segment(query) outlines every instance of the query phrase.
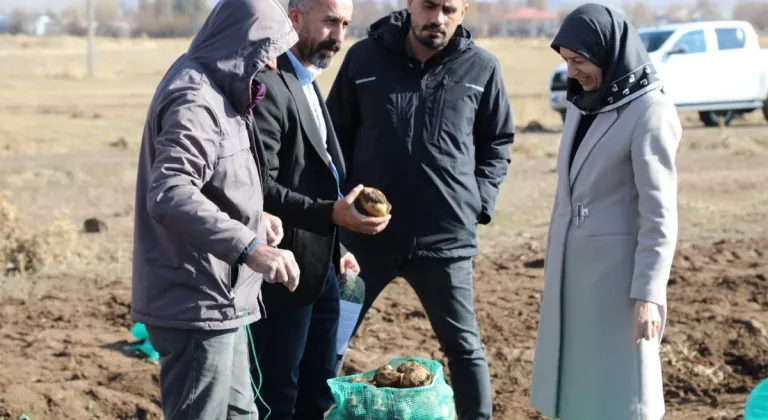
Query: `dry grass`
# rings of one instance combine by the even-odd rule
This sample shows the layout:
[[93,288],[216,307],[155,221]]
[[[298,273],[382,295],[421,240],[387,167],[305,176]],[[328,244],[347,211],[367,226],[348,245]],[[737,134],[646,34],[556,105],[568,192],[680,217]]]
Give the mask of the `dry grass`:
[[[169,65],[188,45],[189,40],[121,40],[99,39],[97,43],[95,80],[87,79],[86,44],[82,38],[39,38],[0,36],[0,54],[3,60],[0,78],[0,155],[19,155],[111,151],[117,139],[125,138],[128,150],[134,150],[139,142],[147,105],[157,83]],[[557,129],[561,124],[559,115],[549,110],[546,91],[549,75],[559,59],[543,41],[479,40],[479,44],[495,51],[505,51],[499,55],[512,105],[515,124],[523,126],[534,120]],[[340,57],[317,79],[325,94],[329,90],[341,61]]]
[[[0,156],[95,152],[106,152],[125,149],[135,150],[139,142],[147,105],[157,83],[173,60],[187,48],[189,39],[156,40],[150,39],[119,40],[99,38],[96,43],[96,78],[87,79],[86,43],[84,39],[71,37],[51,37],[47,38],[0,36],[0,55],[3,61],[0,80]],[[477,40],[478,44],[492,51],[500,61],[512,107],[515,124],[521,128],[535,121],[550,129],[559,130],[562,125],[559,115],[548,108],[548,81],[552,70],[561,60],[550,48],[546,39],[519,40],[498,38]],[[529,157],[550,156],[557,152],[556,142],[528,141],[514,152]],[[321,89],[328,92],[341,62],[341,56],[318,79]],[[737,125],[764,124],[759,111],[745,116]],[[682,114],[686,127],[701,127],[696,114]],[[700,144],[698,148],[719,147]],[[355,42],[347,41],[345,49]]]
[[5,274],[15,273],[20,274],[33,273],[47,266],[67,263],[71,258],[77,242],[77,228],[71,221],[66,211],[55,211],[53,223],[42,228],[34,229],[20,220],[17,209],[4,197],[0,195],[0,267]]
[[703,363],[697,351],[689,346],[683,344],[674,343],[670,344],[661,344],[661,361],[683,374],[705,378],[709,381],[716,384],[722,381],[725,375],[730,369],[728,365],[710,366]]
[[692,138],[684,138],[682,141],[682,148],[683,152],[687,150],[724,150],[733,155],[744,155],[748,156],[757,155],[765,152],[768,148],[768,138],[764,137],[743,136],[727,131],[723,131],[709,138],[694,137]]

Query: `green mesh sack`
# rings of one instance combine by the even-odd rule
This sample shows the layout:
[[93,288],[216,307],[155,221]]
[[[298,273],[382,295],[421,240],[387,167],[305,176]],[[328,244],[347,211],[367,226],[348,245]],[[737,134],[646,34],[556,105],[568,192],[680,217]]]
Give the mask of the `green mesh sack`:
[[452,388],[445,381],[442,365],[438,361],[419,358],[394,358],[389,364],[394,368],[407,361],[417,362],[429,371],[433,379],[429,385],[411,388],[377,387],[367,383],[354,383],[361,378],[370,382],[374,377],[376,370],[371,370],[360,374],[330,379],[328,381],[335,403],[326,418],[332,420],[452,420],[456,418]]

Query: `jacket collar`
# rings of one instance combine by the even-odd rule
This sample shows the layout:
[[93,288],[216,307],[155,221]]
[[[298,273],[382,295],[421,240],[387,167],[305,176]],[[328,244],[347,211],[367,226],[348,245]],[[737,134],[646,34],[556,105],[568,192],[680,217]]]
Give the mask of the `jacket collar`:
[[[406,54],[405,46],[406,38],[411,28],[411,16],[407,9],[403,9],[391,13],[375,22],[369,27],[368,32],[369,37],[379,40],[386,48],[397,54]],[[459,25],[448,43],[436,56],[445,57],[461,52],[471,47],[474,43],[470,31],[462,25]]]
[[305,87],[312,84],[315,80],[322,70],[314,65],[310,65],[309,67],[305,67],[300,61],[293,53],[290,48],[285,54],[289,59],[293,67],[296,76],[302,86]]

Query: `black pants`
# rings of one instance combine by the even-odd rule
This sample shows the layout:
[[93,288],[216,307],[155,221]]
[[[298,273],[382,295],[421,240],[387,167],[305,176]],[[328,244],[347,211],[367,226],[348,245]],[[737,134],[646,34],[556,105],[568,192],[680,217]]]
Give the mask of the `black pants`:
[[[335,350],[339,316],[339,290],[338,281],[335,275],[329,279],[322,293],[314,303],[306,306],[285,305],[267,308],[267,317],[252,324],[251,329],[258,361],[251,360],[253,380],[258,387],[260,377],[262,386],[259,392],[266,406],[256,397],[260,418],[264,418],[271,409],[270,420],[321,420],[333,402],[327,380],[336,376],[337,355]],[[256,366],[256,361],[261,372],[261,377]]]
[[491,419],[492,403],[489,368],[486,360],[473,305],[473,273],[472,260],[468,258],[403,259],[391,254],[354,249],[346,245],[355,256],[361,268],[360,277],[365,281],[366,295],[356,329],[360,326],[367,312],[383,289],[396,277],[404,277],[420,300],[439,343],[446,355],[451,376],[458,420],[480,420]]

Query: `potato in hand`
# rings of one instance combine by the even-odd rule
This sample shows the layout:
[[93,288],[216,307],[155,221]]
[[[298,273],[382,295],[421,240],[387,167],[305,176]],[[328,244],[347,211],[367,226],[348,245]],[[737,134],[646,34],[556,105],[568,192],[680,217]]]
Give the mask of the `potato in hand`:
[[358,197],[358,200],[363,209],[370,215],[376,217],[384,217],[390,214],[392,207],[383,193],[378,189],[370,187],[365,187]]

